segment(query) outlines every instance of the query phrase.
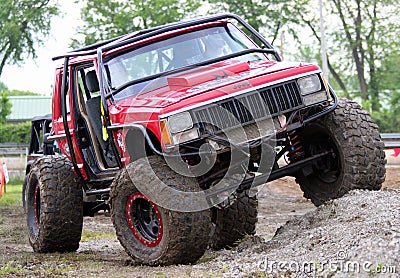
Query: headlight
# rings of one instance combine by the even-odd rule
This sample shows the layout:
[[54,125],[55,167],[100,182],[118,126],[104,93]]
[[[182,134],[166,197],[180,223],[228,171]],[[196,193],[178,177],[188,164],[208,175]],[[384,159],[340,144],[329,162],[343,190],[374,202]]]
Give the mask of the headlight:
[[297,80],[298,86],[299,84],[300,91],[302,95],[306,95],[311,93],[316,92],[321,90],[321,83],[319,77],[315,74]]
[[174,134],[177,133],[190,129],[193,127],[193,122],[191,116],[189,112],[182,112],[184,113],[177,114],[169,117],[168,119],[168,123],[169,131]]
[[199,137],[199,132],[197,128],[193,128],[193,129],[180,133],[172,135],[172,140],[175,145],[186,142],[191,140],[196,139]]
[[177,114],[160,120],[161,136],[165,146],[172,145],[177,145],[181,143],[195,139],[199,138],[199,133],[198,129],[193,127],[193,121],[189,112],[182,112],[184,113]]

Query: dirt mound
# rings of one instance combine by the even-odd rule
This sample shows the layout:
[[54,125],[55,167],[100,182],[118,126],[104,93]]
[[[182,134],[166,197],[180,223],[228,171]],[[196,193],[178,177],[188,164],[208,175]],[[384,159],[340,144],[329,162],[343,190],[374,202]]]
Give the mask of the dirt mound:
[[356,190],[341,198],[327,203],[301,216],[294,217],[279,229],[271,240],[267,242],[259,238],[251,238],[239,245],[235,253],[226,253],[217,259],[226,265],[224,276],[246,277],[251,276],[260,276],[271,274],[305,276],[316,275],[344,277],[349,276],[366,276],[378,273],[393,275],[400,273],[400,189],[385,189],[381,191],[366,191]]

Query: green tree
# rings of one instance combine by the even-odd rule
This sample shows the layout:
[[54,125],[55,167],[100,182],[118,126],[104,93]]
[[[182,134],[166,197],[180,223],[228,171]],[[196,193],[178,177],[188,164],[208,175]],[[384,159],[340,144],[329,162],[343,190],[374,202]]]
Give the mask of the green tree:
[[84,40],[74,39],[71,45],[75,48],[94,43],[98,41],[104,40],[143,29],[181,20],[185,17],[191,17],[200,5],[199,1],[193,0],[182,1],[178,0],[154,0],[150,1],[134,0],[130,1],[126,0],[87,0],[85,6],[81,12],[81,16],[85,24],[78,29],[78,33],[83,36]]
[[394,49],[387,55],[386,55],[378,69],[377,80],[380,85],[382,90],[389,91],[400,91],[400,66],[399,68],[400,60],[400,49]]
[[377,81],[380,86],[381,92],[381,103],[382,107],[379,112],[372,113],[381,128],[381,132],[394,132],[396,133],[400,132],[400,70],[399,66],[400,60],[400,50],[397,49],[390,53],[382,62],[378,69]]
[[380,106],[379,100],[380,84],[378,84],[378,75],[377,68],[387,53],[385,49],[391,46],[393,35],[398,33],[399,24],[392,19],[397,17],[399,11],[399,7],[398,3],[391,0],[369,0],[365,1],[357,0],[332,0],[332,11],[338,15],[342,26],[342,30],[338,36],[345,45],[351,54],[357,74],[362,101],[370,101],[372,111],[378,111]]
[[40,94],[33,92],[29,91],[13,90],[7,90],[9,96],[39,96]]
[[7,116],[10,114],[11,114],[11,109],[12,105],[9,100],[6,92],[1,92],[0,95],[0,125],[5,124]]
[[[400,6],[397,1],[389,0],[380,1],[376,0],[333,0],[324,2],[327,16],[325,20],[327,26],[328,64],[332,75],[340,86],[343,91],[359,91],[358,95],[365,105],[369,106],[372,111],[379,111],[380,107],[380,96],[383,86],[379,81],[379,73],[378,69],[385,57],[397,48],[399,42],[397,33],[400,26],[400,22],[397,18],[400,10]],[[312,32],[319,42],[319,17],[318,13],[311,11],[316,4],[316,0],[310,1],[308,5],[301,9],[299,15],[304,23],[309,26]],[[353,82],[355,77],[356,83]]]
[[28,121],[26,122],[15,124],[10,124],[0,125],[0,142],[5,143],[29,143],[30,137],[31,122]]
[[8,88],[5,83],[4,83],[0,81],[0,92],[3,92],[8,90]]
[[51,17],[59,13],[59,10],[56,4],[51,4],[56,0],[2,0],[0,3],[0,77],[5,65],[10,63],[13,64],[21,62],[28,56],[36,57],[36,46],[43,44],[45,37],[49,34]]
[[277,0],[273,1],[263,0],[245,0],[241,1],[233,0],[209,0],[208,2],[212,5],[213,9],[211,9],[212,13],[216,11],[224,12],[228,11],[237,14],[243,18],[258,31],[263,33],[267,33],[272,45],[274,43],[282,29],[290,33],[294,36],[298,36],[289,25],[298,23],[298,17],[294,16],[303,6],[306,1],[302,0]]

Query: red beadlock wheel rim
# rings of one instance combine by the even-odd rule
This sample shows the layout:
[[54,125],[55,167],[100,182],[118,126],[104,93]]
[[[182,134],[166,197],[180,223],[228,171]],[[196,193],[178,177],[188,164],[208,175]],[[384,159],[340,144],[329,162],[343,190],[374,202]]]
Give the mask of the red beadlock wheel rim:
[[133,193],[128,199],[126,205],[126,217],[130,228],[136,239],[144,245],[148,247],[154,247],[158,245],[161,241],[163,233],[163,227],[161,214],[157,206],[148,198],[144,195],[139,192],[137,193]]

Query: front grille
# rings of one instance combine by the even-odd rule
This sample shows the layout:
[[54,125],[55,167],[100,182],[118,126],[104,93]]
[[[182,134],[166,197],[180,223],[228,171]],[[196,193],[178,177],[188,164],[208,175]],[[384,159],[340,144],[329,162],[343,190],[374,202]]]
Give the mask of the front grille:
[[197,108],[192,111],[194,120],[199,126],[203,130],[217,134],[221,129],[229,129],[238,126],[245,126],[260,120],[270,118],[299,108],[303,106],[302,99],[296,81],[290,81],[285,83],[252,91],[248,93],[220,101],[204,107]]

